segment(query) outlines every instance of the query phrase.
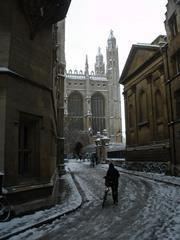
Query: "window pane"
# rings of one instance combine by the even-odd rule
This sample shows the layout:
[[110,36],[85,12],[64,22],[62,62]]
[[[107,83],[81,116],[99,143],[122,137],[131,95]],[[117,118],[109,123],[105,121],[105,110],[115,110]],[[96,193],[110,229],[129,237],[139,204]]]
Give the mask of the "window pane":
[[97,93],[93,95],[91,101],[92,117],[92,124],[93,134],[96,134],[98,130],[99,131],[103,131],[101,130],[105,129],[105,102],[104,98],[101,94]]
[[82,96],[78,93],[73,93],[69,96],[68,101],[68,105],[69,123],[69,128],[73,130],[74,129],[83,130],[83,101]]

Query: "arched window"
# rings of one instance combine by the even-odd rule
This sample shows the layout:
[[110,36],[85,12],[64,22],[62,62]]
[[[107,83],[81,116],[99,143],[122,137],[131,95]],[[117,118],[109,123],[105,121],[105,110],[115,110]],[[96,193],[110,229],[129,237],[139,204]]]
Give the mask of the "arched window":
[[147,103],[146,94],[144,90],[141,90],[139,97],[139,119],[140,123],[147,121]]
[[156,110],[155,108],[156,120],[157,120],[161,118],[163,114],[163,109],[162,98],[160,90],[156,90],[155,95],[155,104]]
[[105,100],[102,94],[98,93],[96,93],[92,96],[91,100],[92,118],[92,125],[93,133],[96,134],[98,130],[99,131],[103,131],[101,130],[105,129]]
[[68,109],[69,123],[69,127],[70,129],[74,129],[83,130],[83,99],[80,93],[77,92],[72,92],[68,98]]

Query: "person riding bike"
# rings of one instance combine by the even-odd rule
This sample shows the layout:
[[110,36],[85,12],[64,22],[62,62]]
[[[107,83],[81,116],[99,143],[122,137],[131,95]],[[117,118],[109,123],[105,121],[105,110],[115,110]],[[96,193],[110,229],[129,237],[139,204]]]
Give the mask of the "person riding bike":
[[110,163],[105,178],[105,184],[107,187],[111,187],[112,191],[112,196],[114,204],[118,205],[118,180],[120,175],[118,171],[114,166],[113,163]]

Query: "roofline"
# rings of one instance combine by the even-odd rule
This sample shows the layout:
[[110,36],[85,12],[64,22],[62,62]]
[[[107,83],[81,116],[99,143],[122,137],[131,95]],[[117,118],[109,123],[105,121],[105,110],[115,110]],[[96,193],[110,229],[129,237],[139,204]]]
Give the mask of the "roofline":
[[159,51],[157,52],[155,52],[153,56],[146,61],[141,65],[133,72],[126,78],[122,79],[120,77],[119,83],[122,84],[126,82],[127,80],[132,78],[132,77],[136,75],[140,72],[147,66],[152,63],[155,59],[161,55],[161,52]]
[[[122,72],[119,79],[119,83],[122,84],[126,79],[126,78],[124,79],[125,74],[130,63],[130,61],[132,57],[134,54],[134,50],[141,49],[159,50],[160,48],[160,46],[158,45],[147,44],[143,44],[139,43],[140,44],[133,44],[130,51],[125,64]],[[128,75],[128,78],[138,70],[139,69],[143,67],[141,66],[147,65],[147,63],[150,59],[154,57],[154,55],[149,59],[131,74],[130,75],[129,77]],[[156,51],[155,53],[157,53]]]

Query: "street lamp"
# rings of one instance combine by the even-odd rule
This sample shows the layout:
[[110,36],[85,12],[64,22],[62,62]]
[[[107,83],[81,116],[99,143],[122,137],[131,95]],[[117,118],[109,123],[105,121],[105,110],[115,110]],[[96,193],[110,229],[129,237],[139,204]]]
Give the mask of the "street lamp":
[[104,128],[102,136],[98,130],[95,141],[96,145],[96,150],[98,158],[98,161],[101,162],[105,162],[107,157],[107,153],[106,146],[110,145],[109,144],[110,138],[106,135],[108,135],[107,132],[106,128],[105,130]]

